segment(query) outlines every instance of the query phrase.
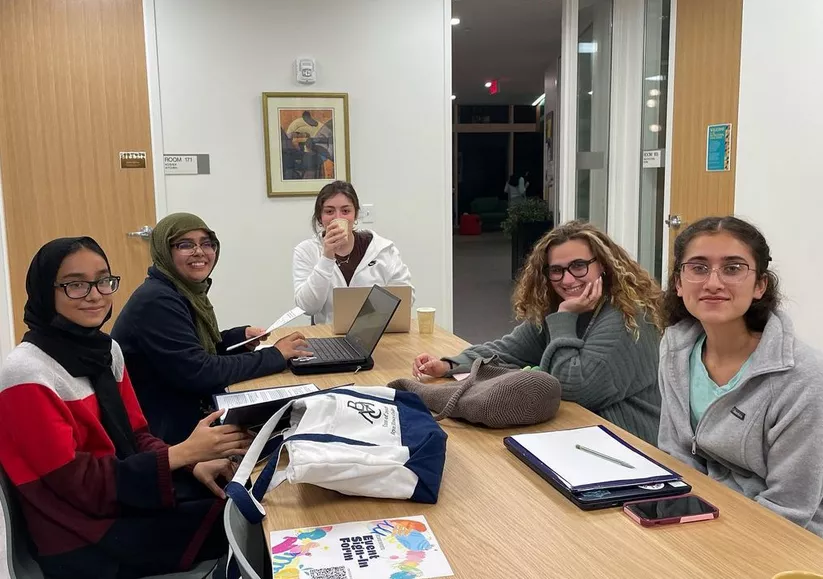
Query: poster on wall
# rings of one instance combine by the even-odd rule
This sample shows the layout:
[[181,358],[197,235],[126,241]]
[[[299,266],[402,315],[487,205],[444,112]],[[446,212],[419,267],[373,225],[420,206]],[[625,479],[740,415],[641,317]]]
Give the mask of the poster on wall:
[[348,95],[344,93],[281,93],[267,92],[262,94],[267,185],[267,193],[270,197],[316,195],[323,186],[335,180],[350,181],[348,110]]
[[706,167],[706,171],[711,172],[731,171],[731,135],[732,125],[730,123],[708,125],[707,132]]

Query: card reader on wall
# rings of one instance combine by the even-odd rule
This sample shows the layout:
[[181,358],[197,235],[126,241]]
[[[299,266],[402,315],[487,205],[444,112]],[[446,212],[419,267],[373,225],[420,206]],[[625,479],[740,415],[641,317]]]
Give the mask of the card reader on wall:
[[298,58],[295,62],[296,79],[298,83],[305,84],[314,84],[316,81],[316,64],[314,59],[305,57],[307,58]]

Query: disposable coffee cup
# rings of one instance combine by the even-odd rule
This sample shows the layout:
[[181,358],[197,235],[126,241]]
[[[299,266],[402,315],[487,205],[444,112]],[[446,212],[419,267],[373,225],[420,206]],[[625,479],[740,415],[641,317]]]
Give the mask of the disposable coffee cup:
[[429,307],[422,307],[417,309],[418,330],[420,334],[433,334],[434,330],[434,326],[436,309]]
[[337,218],[333,220],[332,219],[331,224],[335,224],[339,227],[345,232],[345,236],[344,240],[347,241],[350,233],[350,221],[346,219],[342,218]]

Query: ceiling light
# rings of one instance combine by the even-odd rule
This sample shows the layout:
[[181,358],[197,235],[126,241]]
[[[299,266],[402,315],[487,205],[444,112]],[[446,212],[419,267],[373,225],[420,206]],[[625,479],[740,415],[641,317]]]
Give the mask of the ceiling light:
[[667,76],[663,75],[653,75],[655,76],[650,76],[645,78],[645,80],[652,81],[665,81]]
[[659,89],[651,89],[649,92],[649,96],[654,97],[660,96],[661,92]]
[[452,94],[451,96],[451,100],[455,100],[456,99],[456,95]]
[[655,108],[657,105],[657,100],[652,98],[647,100],[646,105],[649,108]]
[[592,94],[593,96],[593,91],[588,91],[588,92],[587,94],[591,96]]
[[490,81],[488,81],[484,84],[485,88],[490,88],[492,86],[492,82]]
[[662,129],[661,125],[657,124],[653,124],[649,126],[649,130],[653,133],[657,133],[661,131]]
[[542,94],[538,97],[535,100],[532,104],[532,106],[539,106],[545,102],[545,94],[546,93]]
[[456,17],[452,17],[454,18],[451,18],[450,23],[452,26],[456,26],[460,24],[460,19]]
[[578,53],[597,53],[597,42],[578,42]]

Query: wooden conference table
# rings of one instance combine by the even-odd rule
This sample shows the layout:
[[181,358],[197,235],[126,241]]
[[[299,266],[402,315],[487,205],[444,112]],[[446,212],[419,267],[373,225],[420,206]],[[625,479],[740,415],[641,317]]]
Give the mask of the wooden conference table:
[[[440,423],[449,436],[446,463],[438,504],[430,505],[401,501],[349,497],[311,485],[282,485],[265,497],[264,505],[268,513],[262,524],[268,541],[269,531],[373,519],[425,515],[457,578],[583,578],[596,577],[643,578],[759,578],[768,579],[780,571],[799,569],[823,573],[823,540],[674,459],[614,425],[608,426],[630,443],[685,477],[697,494],[720,508],[718,520],[648,529],[635,524],[617,508],[584,513],[504,448],[501,438],[514,433],[543,431],[607,423],[579,405],[563,402],[555,419],[537,426],[502,430],[486,429],[447,419]],[[312,381],[322,389],[353,382],[359,385],[383,385],[395,378],[411,376],[411,362],[421,351],[440,356],[460,352],[467,343],[439,327],[433,335],[419,335],[414,326],[409,334],[385,334],[374,355],[375,370],[355,374],[337,374],[297,377],[288,372],[235,385],[233,391]],[[298,328],[310,337],[332,336],[329,326]]]

